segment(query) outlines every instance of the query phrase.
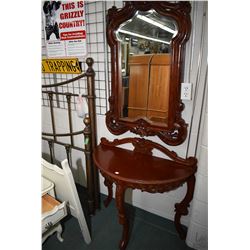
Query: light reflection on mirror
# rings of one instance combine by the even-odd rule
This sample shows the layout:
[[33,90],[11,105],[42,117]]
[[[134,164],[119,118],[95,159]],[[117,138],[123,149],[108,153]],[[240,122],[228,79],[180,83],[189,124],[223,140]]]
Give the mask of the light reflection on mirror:
[[145,12],[141,11],[137,11],[133,18],[121,24],[116,32],[116,36],[121,46],[122,85],[121,108],[121,115],[124,120],[135,120],[139,118],[143,118],[150,123],[160,123],[160,125],[167,125],[168,118],[170,69],[171,63],[171,41],[176,35],[178,31],[176,22],[172,19],[161,15],[153,10]]

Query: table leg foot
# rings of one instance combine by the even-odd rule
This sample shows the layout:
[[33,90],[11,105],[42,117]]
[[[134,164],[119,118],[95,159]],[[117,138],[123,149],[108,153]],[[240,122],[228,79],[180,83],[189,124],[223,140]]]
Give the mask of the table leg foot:
[[108,189],[108,196],[104,201],[104,206],[107,207],[108,207],[108,206],[110,203],[112,199],[113,194],[112,187],[113,183],[106,178],[105,177],[104,185],[105,183],[105,187],[106,185]]
[[187,191],[186,195],[182,201],[180,202],[182,203],[176,203],[175,206],[175,210],[176,212],[174,220],[175,226],[178,233],[181,239],[185,239],[186,237],[186,233],[182,226],[180,222],[180,219],[182,215],[187,215],[188,213],[188,208],[190,203],[193,198],[193,195],[195,183],[195,177],[193,174],[187,181]]
[[120,250],[125,250],[128,243],[129,237],[129,225],[128,220],[126,216],[124,205],[124,196],[126,188],[124,186],[117,184],[116,191],[116,205],[118,210],[119,216],[119,222],[123,227],[122,240],[121,238],[119,246]]
[[65,241],[64,240],[61,235],[62,233],[62,228],[61,224],[58,224],[57,229],[57,239],[61,242]]

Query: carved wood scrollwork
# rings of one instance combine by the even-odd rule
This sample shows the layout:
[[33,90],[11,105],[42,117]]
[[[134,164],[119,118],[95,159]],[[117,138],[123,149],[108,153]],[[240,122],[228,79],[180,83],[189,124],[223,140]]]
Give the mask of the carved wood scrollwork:
[[171,183],[171,185],[167,184],[168,185],[159,185],[153,184],[155,185],[151,185],[145,184],[147,185],[139,184],[130,184],[132,183],[126,184],[126,188],[127,187],[134,189],[138,189],[142,191],[142,192],[157,193],[162,193],[170,191],[175,189],[183,185],[183,183],[181,182],[177,182],[175,183]]
[[[143,137],[146,136],[157,136],[167,144],[173,146],[181,144],[185,141],[187,134],[187,125],[181,116],[184,106],[180,99],[180,86],[182,79],[182,66],[184,59],[184,49],[186,41],[189,39],[191,28],[191,21],[190,16],[191,6],[189,2],[183,2],[151,1],[127,1],[122,9],[117,9],[115,6],[108,10],[107,21],[107,40],[111,50],[111,97],[109,98],[110,108],[106,115],[106,124],[111,133],[118,135],[130,131]],[[178,29],[176,36],[172,39],[171,48],[171,68],[170,73],[169,106],[167,122],[164,126],[157,124],[150,123],[143,119],[127,120],[122,119],[120,103],[122,82],[121,71],[121,62],[119,61],[121,57],[120,44],[115,35],[120,25],[133,17],[137,11],[148,11],[153,10],[164,17],[173,19],[177,23]]]
[[[132,183],[124,181],[120,181],[117,179],[115,180],[109,177],[110,176],[104,173],[106,172],[100,171],[104,178],[105,178],[106,182],[113,182],[117,185],[121,185],[121,186],[125,185],[127,187],[125,188],[138,189],[142,191],[142,192],[157,193],[162,193],[170,191],[175,189],[183,185],[185,183],[182,181],[177,181],[174,183],[164,185],[160,184],[159,185],[155,184],[150,185],[148,184]],[[112,195],[110,192],[111,189],[108,189],[108,197]]]
[[146,136],[151,136],[155,135],[154,130],[153,132],[150,128],[149,122],[148,124],[145,120],[142,119],[139,119],[135,125],[135,127],[131,128],[130,131],[139,135],[143,137]]
[[116,139],[112,141],[107,140],[106,138],[102,137],[101,140],[101,144],[103,145],[112,146],[116,146],[126,144],[131,142],[134,147],[134,152],[138,152],[150,155],[152,155],[152,150],[155,149],[159,150],[171,159],[180,164],[182,164],[189,167],[197,168],[197,159],[194,157],[189,157],[186,159],[184,159],[178,156],[176,152],[170,150],[155,142],[141,138],[130,138]]

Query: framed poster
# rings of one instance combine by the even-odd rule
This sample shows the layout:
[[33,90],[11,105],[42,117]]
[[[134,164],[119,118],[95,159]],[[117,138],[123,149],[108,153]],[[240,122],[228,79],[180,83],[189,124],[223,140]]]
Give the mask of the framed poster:
[[85,20],[84,1],[43,1],[42,4],[43,28],[45,36],[45,40],[47,56],[48,58],[69,57],[74,57],[83,58],[87,54],[86,47],[86,27]]

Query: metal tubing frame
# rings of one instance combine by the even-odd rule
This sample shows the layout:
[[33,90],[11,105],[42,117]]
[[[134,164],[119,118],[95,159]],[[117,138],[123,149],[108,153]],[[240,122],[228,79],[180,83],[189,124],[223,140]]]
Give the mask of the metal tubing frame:
[[[92,58],[87,58],[86,61],[88,68],[86,72],[76,77],[66,81],[59,83],[47,85],[42,85],[42,89],[50,88],[65,85],[85,77],[87,78],[87,82],[88,94],[82,96],[88,99],[89,117],[84,119],[85,127],[82,131],[73,132],[72,120],[71,105],[70,100],[72,96],[78,96],[77,94],[69,93],[55,92],[46,90],[42,90],[42,93],[47,93],[49,97],[50,105],[50,109],[52,125],[52,129],[53,133],[48,133],[42,132],[42,139],[48,141],[50,149],[50,153],[51,161],[54,161],[54,143],[65,147],[66,153],[70,165],[71,163],[71,149],[82,151],[85,155],[86,169],[87,180],[88,198],[89,212],[93,215],[95,214],[95,210],[100,208],[99,178],[98,170],[94,164],[92,153],[97,144],[96,137],[96,118],[95,95],[95,86],[94,79],[95,73],[92,67],[94,62]],[[55,124],[53,105],[53,94],[60,95],[66,95],[67,100],[68,104],[68,109],[69,125],[70,133],[56,133]],[[80,134],[84,134],[84,140],[85,148],[81,148],[74,145],[73,136]],[[71,144],[61,142],[57,141],[57,137],[65,137],[68,136],[71,138]],[[55,138],[47,138],[46,136]]]
[[94,191],[95,193],[94,185],[91,185],[91,183],[94,183],[93,172],[93,163],[92,150],[91,131],[91,124],[90,126],[91,121],[89,117],[85,117],[84,122],[85,126],[84,133],[84,143],[85,147],[86,167],[87,180],[88,192],[88,202],[90,213],[93,214],[95,213],[95,201],[94,196],[95,198]]
[[[97,141],[96,136],[97,132],[96,125],[96,114],[95,93],[95,83],[94,76],[95,78],[95,73],[92,67],[93,63],[93,60],[88,58],[86,61],[87,65],[89,66],[86,72],[87,78],[87,86],[89,99],[88,100],[89,113],[91,130],[91,138],[92,152],[93,152],[97,145]],[[98,170],[94,163],[94,161],[92,165],[93,167],[93,173],[94,193],[95,209],[100,209],[100,195],[99,188],[100,190],[99,183],[99,175]]]
[[52,128],[53,133],[54,141],[56,141],[56,137],[55,122],[54,117],[53,102],[53,93],[49,92],[48,95],[50,103],[50,112],[51,116]]
[[68,111],[69,125],[70,133],[71,145],[74,146],[74,142],[72,133],[73,133],[72,119],[71,106],[71,95],[69,94],[67,94],[66,97],[68,105]]

